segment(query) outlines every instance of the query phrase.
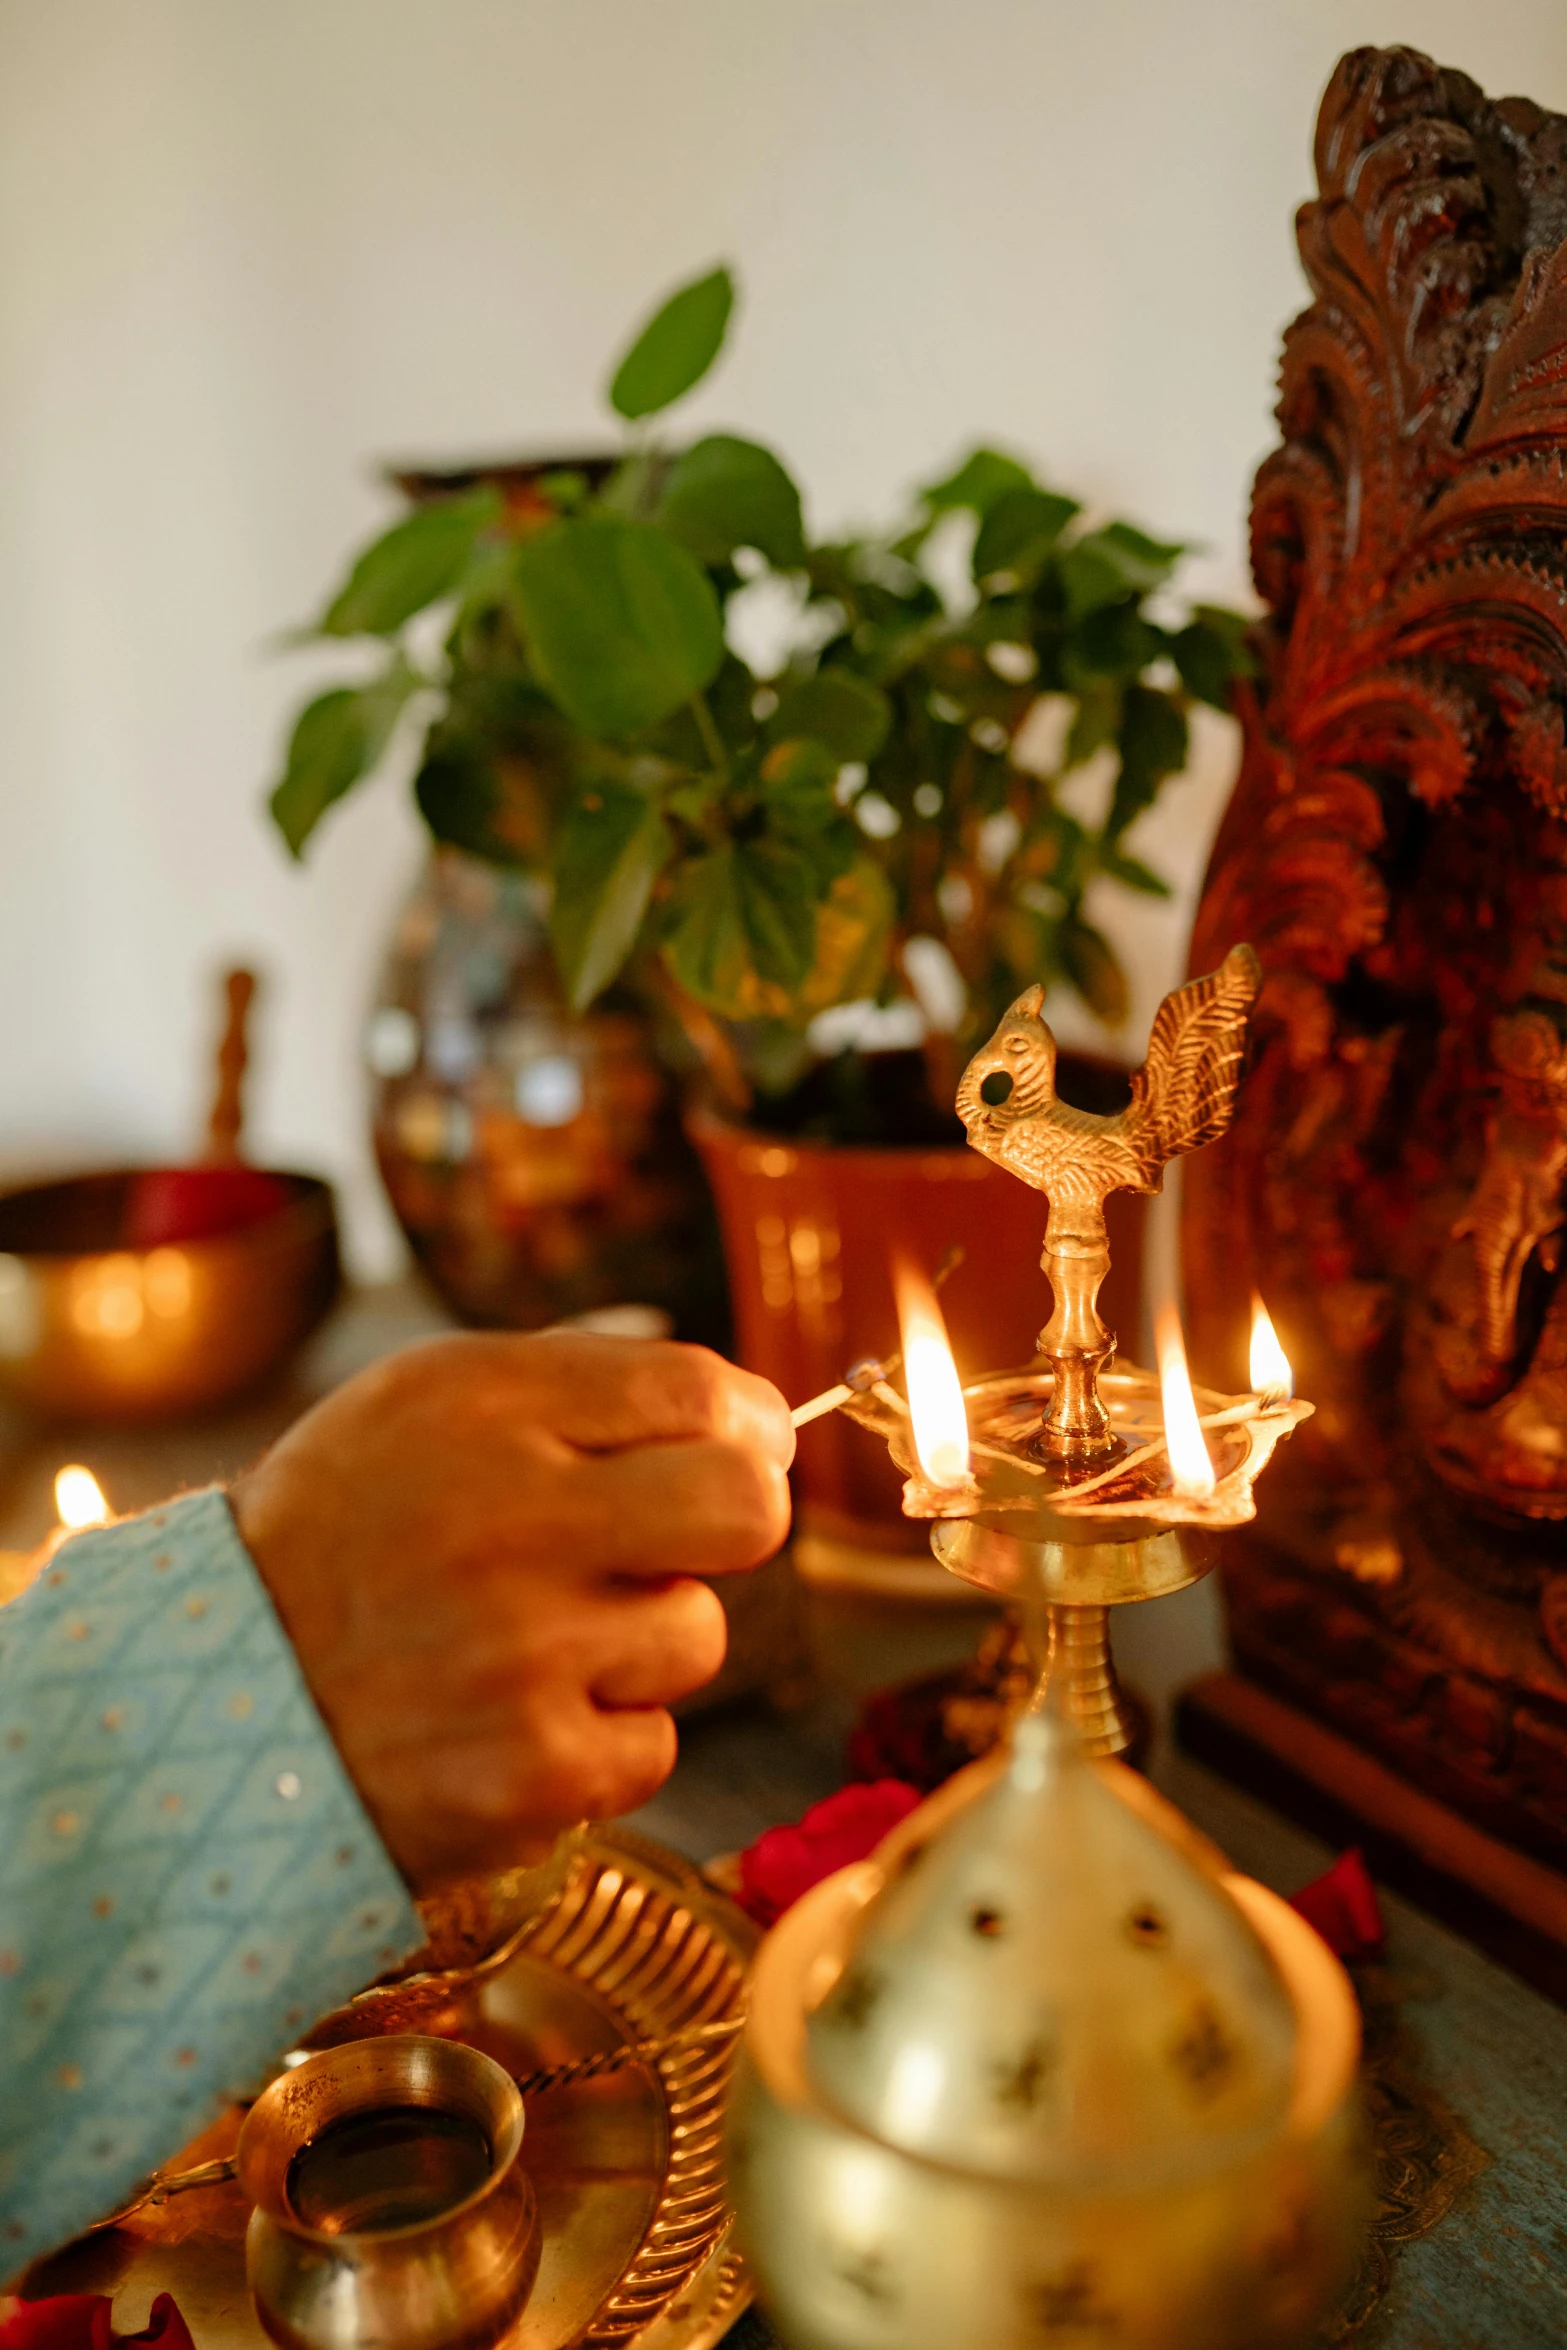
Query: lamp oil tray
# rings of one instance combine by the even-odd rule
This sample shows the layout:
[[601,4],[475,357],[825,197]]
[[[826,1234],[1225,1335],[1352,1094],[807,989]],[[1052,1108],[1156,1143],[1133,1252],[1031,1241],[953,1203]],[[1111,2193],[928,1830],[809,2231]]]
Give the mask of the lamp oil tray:
[[[536,2287],[502,2350],[711,2350],[751,2301],[751,2284],[732,2242],[732,2216],[723,2191],[719,2146],[734,2043],[725,2037],[528,2094],[523,2160],[538,2196],[543,2245]],[[590,1832],[561,1893],[511,1939],[504,1964],[464,1966],[371,1991],[315,2029],[312,2046],[387,2032],[428,2032],[477,2045],[519,2076],[719,2022],[740,2012],[756,1933],[749,1920],[674,1853],[618,1828]],[[139,2208],[34,2266],[25,2293],[111,2292],[120,2331],[143,2324],[155,2294],[172,2293],[200,2350],[269,2350],[244,2281],[247,2202],[232,2179]],[[236,2106],[165,2167],[178,2172],[231,2155],[244,2112]]]

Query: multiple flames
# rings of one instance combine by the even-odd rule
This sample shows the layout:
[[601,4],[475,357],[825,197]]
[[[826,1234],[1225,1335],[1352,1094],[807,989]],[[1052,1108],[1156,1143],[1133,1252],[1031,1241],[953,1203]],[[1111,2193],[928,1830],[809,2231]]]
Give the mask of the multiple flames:
[[[970,1476],[970,1442],[962,1388],[935,1291],[924,1275],[906,1262],[897,1265],[895,1279],[910,1418],[917,1457],[927,1479],[937,1487],[961,1487]],[[1175,1493],[1200,1499],[1214,1492],[1216,1479],[1196,1409],[1178,1316],[1168,1302],[1155,1315],[1155,1336],[1167,1450]],[[1293,1371],[1262,1301],[1254,1292],[1250,1354],[1250,1386],[1267,1404],[1287,1400],[1293,1392]],[[53,1492],[59,1524],[71,1532],[108,1522],[111,1513],[100,1485],[88,1467],[72,1463],[58,1471]]]
[[[969,1436],[962,1389],[937,1300],[927,1279],[905,1262],[894,1271],[913,1444],[924,1475],[936,1487],[958,1487],[970,1474]],[[1216,1477],[1194,1399],[1179,1317],[1168,1302],[1155,1315],[1155,1337],[1166,1445],[1175,1493],[1200,1500],[1215,1492]],[[1250,1379],[1253,1392],[1269,1405],[1287,1401],[1293,1392],[1293,1372],[1262,1301],[1254,1292],[1250,1349]]]

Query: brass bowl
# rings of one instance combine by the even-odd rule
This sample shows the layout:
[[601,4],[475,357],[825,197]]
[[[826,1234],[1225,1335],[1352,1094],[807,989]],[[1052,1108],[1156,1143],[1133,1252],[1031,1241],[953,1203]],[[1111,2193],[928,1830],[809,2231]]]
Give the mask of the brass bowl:
[[[537,2199],[520,2159],[524,2128],[523,2100],[511,2076],[493,2059],[460,2042],[414,2035],[391,2035],[344,2044],[313,2056],[269,2085],[243,2121],[235,2156],[237,2180],[253,2206],[246,2237],[246,2273],[258,2318],[267,2335],[286,2350],[360,2350],[395,2342],[398,2350],[484,2350],[510,2329],[532,2290],[542,2248]],[[363,2227],[305,2224],[290,2193],[290,2168],[336,2123],[407,2108],[427,2109],[476,2129],[488,2146],[488,2169],[470,2193],[409,2223]]]
[[126,1169],[35,1185],[0,1196],[0,1394],[47,1417],[114,1424],[179,1418],[223,1405],[273,1375],[319,1322],[336,1296],[340,1278],[333,1196],[324,1181],[290,1172],[273,1178],[289,1195],[275,1210],[225,1233],[149,1247],[125,1245],[131,1201],[148,1171]]

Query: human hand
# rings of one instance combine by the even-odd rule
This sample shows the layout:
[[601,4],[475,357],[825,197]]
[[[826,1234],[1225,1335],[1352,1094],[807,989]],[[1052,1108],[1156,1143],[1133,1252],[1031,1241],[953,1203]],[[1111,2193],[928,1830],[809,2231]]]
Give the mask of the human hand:
[[793,1433],[784,1402],[769,1384],[696,1347],[567,1334],[465,1335],[418,1344],[357,1376],[303,1417],[230,1491],[239,1531],[270,1592],[317,1703],[388,1850],[416,1891],[459,1875],[538,1859],[564,1826],[636,1807],[664,1782],[677,1750],[668,1704],[701,1686],[722,1664],[727,1633],[718,1597],[693,1577],[747,1569],[774,1553],[786,1534]]

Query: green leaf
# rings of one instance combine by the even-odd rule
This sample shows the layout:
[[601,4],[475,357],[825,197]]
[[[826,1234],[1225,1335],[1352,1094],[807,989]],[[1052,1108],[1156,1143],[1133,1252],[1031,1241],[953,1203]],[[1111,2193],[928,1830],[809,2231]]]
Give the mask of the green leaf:
[[767,732],[777,742],[808,736],[824,744],[840,762],[873,760],[886,742],[892,719],[891,703],[879,688],[845,669],[824,669],[783,688]]
[[1098,683],[1081,689],[1077,698],[1077,708],[1068,736],[1063,759],[1063,769],[1068,770],[1084,763],[1116,735],[1122,713],[1122,694],[1114,684]]
[[881,866],[860,853],[864,844],[856,840],[856,853],[847,870],[836,880],[819,914],[816,963],[804,994],[802,1009],[813,1012],[834,1003],[874,996],[884,974],[898,906],[892,884]]
[[924,504],[933,514],[955,508],[968,508],[984,519],[1002,498],[1012,492],[1034,489],[1030,473],[1018,462],[989,448],[981,447],[973,450],[950,477],[924,488],[920,494]]
[[670,853],[671,838],[655,804],[636,791],[606,787],[581,799],[565,822],[556,858],[551,933],[558,966],[573,1009],[583,1011],[619,972],[636,942],[654,884]]
[[740,844],[734,849],[734,886],[741,931],[752,967],[760,978],[790,991],[798,988],[809,974],[815,957],[819,880],[812,862],[795,848],[765,840]]
[[819,812],[804,805],[786,811],[782,819],[774,818],[770,830],[808,858],[814,875],[819,899],[860,861],[866,843],[857,825],[833,805]]
[[270,812],[296,860],[327,808],[343,796],[380,761],[401,710],[418,681],[401,663],[386,678],[367,688],[336,688],[312,701],[299,715],[291,737],[283,776],[269,797]]
[[495,489],[486,488],[422,505],[364,550],[317,626],[322,635],[394,634],[416,613],[457,590],[473,556],[480,534],[500,513],[501,500]]
[[1023,877],[1022,888],[1026,894],[1045,886],[1052,894],[1056,912],[1062,902],[1076,904],[1092,866],[1089,837],[1083,826],[1067,812],[1047,803],[1038,813],[1015,856],[1012,870]]
[[1124,522],[1114,522],[1075,541],[1061,557],[1060,566],[1069,616],[1074,619],[1127,596],[1146,594],[1167,579],[1185,549],[1181,544],[1157,542]]
[[539,675],[568,717],[586,733],[611,737],[634,733],[660,722],[711,680],[724,658],[722,618],[713,587],[693,557],[655,525],[601,517],[557,521],[520,545],[516,557],[516,602]]
[[419,811],[434,838],[494,865],[523,866],[531,862],[524,844],[511,836],[507,823],[506,792],[488,751],[466,734],[456,734],[432,742],[415,780],[414,791]]
[[809,736],[783,741],[771,748],[761,762],[759,775],[770,820],[797,830],[817,831],[841,814],[834,794],[841,762],[820,740]]
[[1101,871],[1111,878],[1140,893],[1167,900],[1173,894],[1170,884],[1140,860],[1115,847],[1107,847],[1099,853],[1098,861]]
[[1060,962],[1071,982],[1094,1012],[1110,1025],[1117,1025],[1125,1018],[1128,1007],[1127,981],[1112,947],[1098,930],[1071,915],[1062,920],[1056,932],[1055,945]]
[[1131,679],[1137,677],[1164,651],[1165,641],[1161,633],[1141,617],[1134,602],[1123,601],[1099,607],[1074,623],[1062,651],[1063,673],[1074,682],[1097,678]]
[[1187,753],[1188,731],[1184,713],[1169,696],[1149,687],[1134,684],[1125,690],[1120,729],[1121,764],[1104,838],[1112,846],[1126,829],[1156,798],[1161,780],[1183,768]]
[[973,551],[973,575],[977,582],[1004,571],[1027,573],[1039,564],[1054,546],[1066,524],[1081,510],[1077,500],[1030,486],[1010,489],[993,501],[985,512]]
[[620,362],[608,389],[609,402],[621,416],[633,420],[665,409],[692,388],[707,373],[722,347],[735,296],[734,282],[727,268],[721,267],[681,288],[651,317]]
[[661,952],[680,983],[699,999],[725,1011],[734,1007],[746,974],[747,963],[735,879],[735,849],[730,844],[689,865],[681,875],[672,922]]
[[1256,665],[1245,639],[1249,624],[1241,614],[1223,608],[1198,606],[1192,622],[1171,640],[1170,650],[1183,683],[1196,698],[1224,711],[1230,709],[1233,680],[1254,673]]
[[682,879],[674,920],[662,952],[681,982],[702,1000],[735,1017],[764,988],[778,988],[791,998],[808,978],[815,956],[820,885],[810,860],[796,849],[766,840],[729,844],[688,868]]
[[655,518],[705,564],[726,564],[738,546],[754,547],[778,570],[794,569],[803,563],[806,549],[799,490],[779,460],[764,446],[735,436],[714,435],[697,442],[678,459],[668,477]]

